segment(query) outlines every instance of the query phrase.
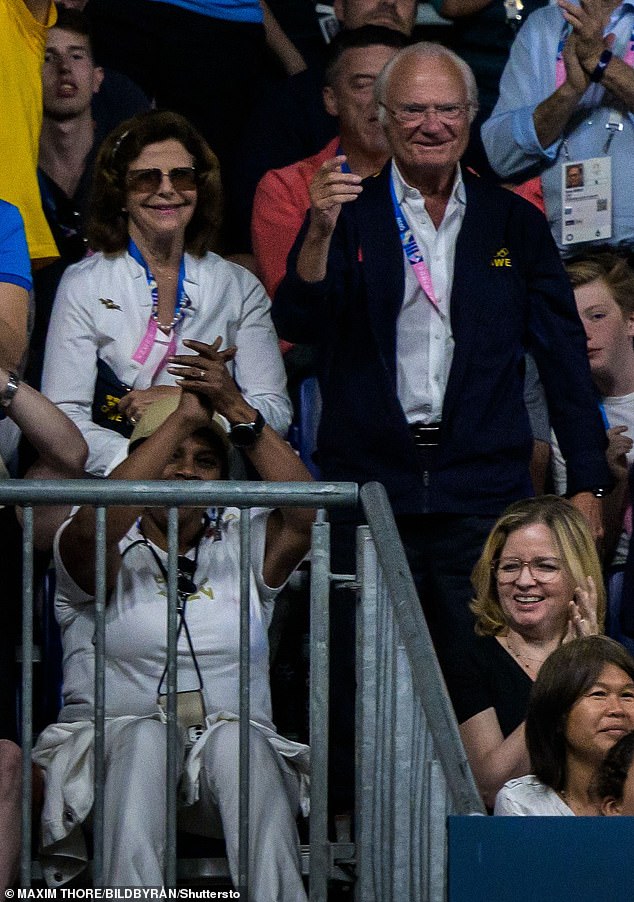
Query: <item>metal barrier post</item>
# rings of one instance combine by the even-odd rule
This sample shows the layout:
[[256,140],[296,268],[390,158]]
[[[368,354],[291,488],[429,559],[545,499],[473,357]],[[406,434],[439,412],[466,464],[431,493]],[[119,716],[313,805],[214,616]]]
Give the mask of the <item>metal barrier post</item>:
[[22,697],[21,724],[22,750],[22,807],[21,830],[22,842],[20,867],[22,886],[31,887],[31,856],[32,834],[31,816],[32,804],[32,771],[31,758],[33,733],[32,710],[33,688],[33,508],[28,506],[24,508],[23,529],[23,575],[22,598]]
[[239,767],[239,887],[247,899],[250,876],[249,871],[249,802],[250,774],[249,761],[250,739],[250,559],[251,530],[250,511],[242,509],[240,513],[240,644]]
[[310,902],[326,902],[330,862],[327,830],[328,826],[328,736],[329,714],[329,601],[330,579],[330,524],[325,521],[324,511],[318,511],[318,519],[312,527],[311,581],[310,680],[310,735],[311,757],[310,868]]
[[177,797],[179,752],[177,708],[177,609],[179,604],[177,587],[178,579],[178,508],[170,507],[168,511],[168,551],[167,646],[167,703],[166,710],[167,718],[166,741],[166,850],[164,871],[166,887],[175,887],[177,880],[177,856],[176,852],[177,832]]
[[106,507],[100,506],[95,510],[96,530],[95,563],[95,631],[94,716],[94,768],[93,843],[93,880],[95,887],[104,886],[104,828],[105,768],[105,615],[107,591],[106,578]]

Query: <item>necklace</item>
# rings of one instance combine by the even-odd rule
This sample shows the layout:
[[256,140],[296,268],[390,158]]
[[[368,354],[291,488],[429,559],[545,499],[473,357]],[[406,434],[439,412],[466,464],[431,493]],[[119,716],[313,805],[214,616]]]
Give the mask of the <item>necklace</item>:
[[[128,249],[130,254],[144,269],[151,294],[152,302],[150,316],[150,322],[154,324],[166,334],[169,335],[177,324],[183,319],[186,311],[191,307],[191,303],[185,291],[183,284],[185,273],[184,261],[181,259],[179,271],[176,304],[173,316],[170,323],[166,324],[161,322],[158,315],[158,286],[154,275],[135,242],[130,237]],[[167,277],[173,280],[173,275]],[[168,353],[175,353],[175,350]]]
[[536,657],[527,655],[514,648],[510,641],[508,634],[504,638],[509,651],[526,670],[537,669],[543,664],[545,657]]
[[184,309],[181,297],[177,298],[176,307],[171,321],[168,325],[161,322],[158,315],[158,288],[154,275],[150,274],[148,281],[150,286],[152,298],[152,304],[150,317],[164,333],[169,334],[172,330],[180,321],[184,315]]

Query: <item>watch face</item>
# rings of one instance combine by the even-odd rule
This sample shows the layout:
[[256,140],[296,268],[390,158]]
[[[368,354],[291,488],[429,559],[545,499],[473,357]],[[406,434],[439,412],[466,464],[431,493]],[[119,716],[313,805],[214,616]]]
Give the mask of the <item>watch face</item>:
[[260,412],[258,411],[254,422],[250,423],[238,423],[233,425],[230,430],[229,436],[232,443],[235,447],[242,448],[248,448],[255,444],[264,429],[265,422]]
[[257,439],[257,434],[253,424],[237,424],[232,427],[230,433],[230,438],[232,443],[235,447],[242,448],[251,447]]

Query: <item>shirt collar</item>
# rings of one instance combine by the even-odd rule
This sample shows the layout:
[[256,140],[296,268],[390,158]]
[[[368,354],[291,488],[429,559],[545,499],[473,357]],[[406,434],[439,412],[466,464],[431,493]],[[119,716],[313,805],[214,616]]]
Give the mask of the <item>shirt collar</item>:
[[[408,200],[422,196],[418,190],[407,183],[400,172],[394,159],[391,160],[391,178],[394,186],[397,199],[399,204],[402,204]],[[461,172],[461,167],[457,164],[452,191],[449,199],[448,204],[466,204],[466,192]]]

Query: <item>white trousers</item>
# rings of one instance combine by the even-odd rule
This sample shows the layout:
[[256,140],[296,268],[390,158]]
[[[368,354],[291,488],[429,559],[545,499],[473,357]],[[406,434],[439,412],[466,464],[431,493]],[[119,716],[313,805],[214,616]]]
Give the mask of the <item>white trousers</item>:
[[[161,886],[163,881],[166,787],[165,725],[156,720],[144,719],[106,730],[106,760],[104,846],[105,884],[111,886]],[[253,902],[306,902],[301,873],[298,838],[295,818],[299,807],[299,778],[259,731],[252,727],[250,731],[249,898]],[[199,809],[207,824],[201,824],[203,834],[220,823],[225,839],[230,872],[236,886],[238,873],[238,798],[239,722],[220,722],[207,738],[202,756]]]

